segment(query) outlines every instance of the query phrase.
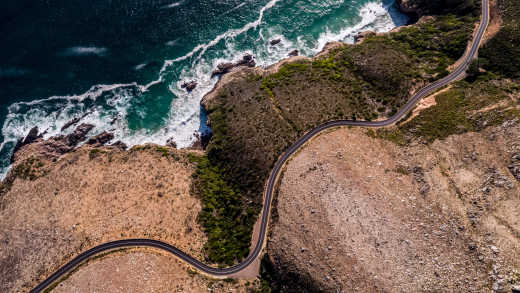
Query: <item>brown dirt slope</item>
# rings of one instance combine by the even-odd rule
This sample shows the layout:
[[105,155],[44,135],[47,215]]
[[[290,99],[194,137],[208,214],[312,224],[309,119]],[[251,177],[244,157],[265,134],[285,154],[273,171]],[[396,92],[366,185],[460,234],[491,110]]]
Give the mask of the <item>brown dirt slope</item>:
[[196,257],[202,258],[202,250],[206,239],[197,222],[197,215],[201,208],[199,199],[190,195],[191,177],[194,167],[187,158],[187,152],[156,146],[141,146],[126,152],[114,147],[84,147],[58,157],[51,155],[41,149],[43,141],[23,147],[17,154],[17,159],[12,172],[16,178],[10,190],[0,197],[0,258],[1,292],[27,291],[78,253],[98,244],[119,239],[140,237],[158,239],[172,244]]
[[268,249],[270,257],[281,276],[279,283],[283,292],[323,291],[328,292],[408,292],[429,291],[452,292],[456,291],[473,292],[495,291],[508,293],[512,284],[520,282],[520,182],[512,174],[510,168],[520,157],[520,122],[514,120],[495,127],[489,127],[482,131],[450,136],[444,140],[437,140],[430,145],[413,143],[407,146],[399,146],[391,142],[366,135],[366,130],[342,128],[316,138],[294,157],[286,167],[280,185]]
[[210,292],[251,292],[259,286],[258,281],[248,282],[250,281],[220,280],[212,279],[198,273],[188,267],[174,256],[162,254],[156,251],[147,249],[133,249],[125,251],[116,252],[99,259],[92,261],[55,287],[52,292],[110,292],[114,293],[139,292],[191,292],[195,293]]

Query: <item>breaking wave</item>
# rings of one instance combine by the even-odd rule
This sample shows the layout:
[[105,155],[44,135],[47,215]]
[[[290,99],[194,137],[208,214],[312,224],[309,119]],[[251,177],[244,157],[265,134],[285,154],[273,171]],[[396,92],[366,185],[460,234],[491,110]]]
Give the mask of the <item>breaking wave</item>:
[[[326,43],[332,41],[353,42],[355,36],[358,32],[369,30],[384,32],[406,23],[407,19],[393,7],[393,3],[385,5],[377,1],[366,3],[356,8],[357,16],[335,25],[326,23],[312,27],[313,31],[308,34],[296,31],[290,31],[269,12],[274,9],[283,10],[285,1],[272,0],[260,8],[255,19],[238,28],[230,29],[208,41],[199,44],[183,56],[170,60],[165,60],[158,74],[158,78],[145,85],[131,84],[97,85],[81,95],[58,96],[37,100],[12,104],[8,109],[8,114],[2,128],[4,139],[1,150],[2,159],[0,175],[5,175],[9,161],[10,153],[17,140],[25,136],[32,127],[38,126],[40,131],[45,132],[45,138],[60,134],[62,126],[74,118],[81,117],[81,123],[90,123],[96,126],[90,135],[96,135],[104,131],[112,132],[115,136],[114,141],[120,140],[130,146],[146,143],[165,144],[171,137],[179,147],[188,147],[195,141],[197,133],[208,131],[201,115],[200,99],[217,84],[218,78],[211,78],[211,73],[219,63],[235,61],[247,53],[254,56],[258,66],[267,66],[287,57],[289,52],[296,49],[303,55],[311,56],[322,50]],[[72,47],[64,51],[64,55],[89,55],[106,56],[108,51],[105,47]],[[331,11],[338,8],[344,1],[324,1],[307,8],[314,13],[322,13],[324,7]],[[147,103],[163,105],[164,115],[155,117],[141,107]],[[181,88],[182,82],[194,80],[199,84],[190,94]],[[245,2],[224,13],[230,14],[249,3]],[[280,43],[274,47],[269,44],[271,39],[281,39]],[[181,5],[183,1],[172,3],[164,7],[169,8]],[[175,46],[177,39],[167,42],[165,46]],[[145,63],[134,67],[138,71],[146,67]],[[74,128],[68,128],[65,133],[71,132]]]

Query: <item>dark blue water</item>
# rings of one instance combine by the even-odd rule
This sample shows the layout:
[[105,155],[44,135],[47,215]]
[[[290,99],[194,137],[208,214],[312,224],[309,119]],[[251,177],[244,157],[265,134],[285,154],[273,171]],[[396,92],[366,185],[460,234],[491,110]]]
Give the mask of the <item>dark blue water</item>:
[[[188,146],[195,138],[194,133],[202,131],[199,102],[203,95],[213,87],[218,78],[211,78],[211,72],[220,62],[237,60],[246,53],[254,54],[257,64],[265,66],[285,58],[289,52],[297,48],[304,55],[310,56],[320,51],[327,41],[340,40],[349,42],[357,32],[369,29],[383,31],[405,23],[407,19],[393,8],[393,0],[324,0],[320,1],[300,0],[227,0],[219,1],[197,0],[95,0],[91,1],[69,0],[4,0],[0,12],[1,53],[0,58],[0,120],[2,124],[0,162],[3,171],[9,165],[8,158],[15,141],[36,125],[49,136],[57,134],[65,123],[76,117],[85,117],[81,120],[96,125],[92,135],[108,130],[114,132],[117,139],[131,145],[149,142],[162,144],[172,137],[180,147]],[[189,94],[179,86],[186,80],[196,80],[200,85]],[[276,37],[282,39],[281,43],[273,47],[268,42]]]

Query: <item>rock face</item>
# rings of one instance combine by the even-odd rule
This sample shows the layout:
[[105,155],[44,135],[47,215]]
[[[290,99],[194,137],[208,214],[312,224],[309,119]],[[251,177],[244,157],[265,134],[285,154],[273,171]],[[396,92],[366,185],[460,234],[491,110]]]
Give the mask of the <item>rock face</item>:
[[[60,135],[52,137],[47,140],[41,141],[42,134],[38,134],[38,128],[34,127],[23,141],[21,140],[15,148],[11,159],[14,163],[18,151],[24,146],[34,144],[38,144],[39,151],[48,157],[56,157],[72,151],[78,144],[86,139],[87,135],[94,127],[94,125],[85,123],[80,125],[69,135]],[[108,136],[104,135],[99,137],[100,141],[106,140]]]
[[110,141],[114,138],[114,134],[106,132],[102,132],[102,133],[94,137],[90,138],[87,142],[88,143],[86,144],[99,146],[104,145]]
[[270,41],[270,45],[273,46],[279,44],[281,41],[281,39],[274,39]]
[[18,141],[13,151],[13,153],[11,157],[11,162],[13,162],[15,153],[22,147],[25,145],[30,144],[34,142],[43,136],[42,134],[39,134],[39,130],[37,126],[34,126],[29,132],[25,138],[23,139],[18,140]]
[[191,82],[186,82],[181,85],[181,87],[186,89],[189,93],[190,92],[196,88],[198,84],[196,81],[189,81]]
[[222,63],[218,65],[216,70],[212,72],[212,77],[219,75],[222,75],[230,72],[233,68],[241,66],[254,67],[256,64],[252,55],[248,54],[247,54],[243,56],[241,60],[235,63]]
[[73,133],[65,137],[67,142],[67,146],[73,147],[75,146],[86,139],[87,134],[94,128],[94,125],[85,123],[83,123],[76,128]]
[[41,133],[39,136],[39,130],[37,126],[34,126],[29,132],[25,138],[21,143],[22,145],[26,145],[32,143],[37,140],[37,139],[42,137]]

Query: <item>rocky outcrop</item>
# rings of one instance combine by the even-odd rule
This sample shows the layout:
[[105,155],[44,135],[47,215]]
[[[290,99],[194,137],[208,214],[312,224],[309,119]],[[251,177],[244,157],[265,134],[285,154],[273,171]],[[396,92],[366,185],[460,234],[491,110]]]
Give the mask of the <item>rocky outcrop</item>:
[[189,81],[191,82],[186,82],[181,85],[181,87],[185,89],[189,92],[193,91],[197,86],[199,84],[195,81]]
[[354,37],[355,44],[363,42],[367,37],[376,35],[376,32],[372,31],[368,30],[370,31],[366,31],[360,32]]
[[89,139],[87,142],[87,144],[91,145],[100,146],[104,145],[113,139],[114,139],[114,134],[110,133],[109,133],[105,131],[98,135]]
[[254,60],[253,56],[249,54],[247,54],[243,56],[241,60],[235,63],[222,63],[218,65],[216,70],[212,72],[212,77],[219,75],[222,75],[228,73],[234,68],[241,66],[254,67],[256,66],[256,62]]
[[68,146],[70,147],[74,147],[78,145],[78,144],[86,139],[87,135],[94,127],[94,125],[85,123],[84,123],[80,125],[74,130],[74,132],[64,137]]
[[34,126],[29,132],[24,139],[19,139],[13,151],[11,158],[11,162],[15,161],[14,160],[14,156],[19,149],[24,146],[32,143],[43,136],[42,134],[39,134],[39,130],[37,126]]

